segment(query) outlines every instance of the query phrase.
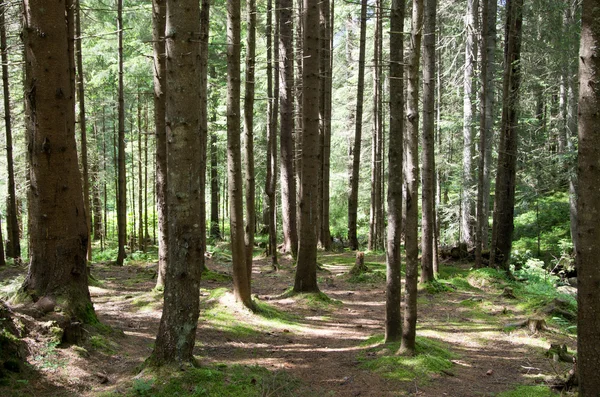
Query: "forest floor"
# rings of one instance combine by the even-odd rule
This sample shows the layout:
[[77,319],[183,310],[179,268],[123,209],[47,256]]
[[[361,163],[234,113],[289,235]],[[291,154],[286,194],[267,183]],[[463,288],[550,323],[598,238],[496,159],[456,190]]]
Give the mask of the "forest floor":
[[[29,336],[28,370],[14,375],[0,386],[1,396],[155,396],[412,396],[554,396],[547,384],[570,369],[574,364],[555,362],[544,354],[552,344],[566,344],[571,352],[576,346],[575,336],[550,320],[546,329],[534,332],[517,324],[532,316],[521,300],[502,297],[503,283],[488,277],[474,277],[467,263],[445,263],[440,265],[440,282],[419,290],[418,306],[417,357],[396,356],[398,344],[383,345],[385,311],[385,268],[383,255],[366,255],[366,262],[371,271],[352,279],[348,273],[354,262],[354,253],[320,253],[319,285],[324,295],[285,295],[293,283],[294,270],[289,259],[282,259],[280,271],[273,271],[265,259],[255,258],[252,288],[259,310],[253,313],[236,305],[231,295],[230,264],[226,255],[215,255],[206,263],[211,271],[202,280],[201,309],[195,352],[202,370],[186,370],[172,377],[138,375],[145,359],[151,354],[161,315],[162,294],[152,291],[156,281],[156,262],[132,261],[122,268],[100,263],[91,264],[91,273],[98,283],[90,289],[98,319],[106,326],[90,331],[84,347],[56,345],[41,333]],[[5,287],[15,277],[23,277],[24,268],[10,267],[0,272],[0,279]]]

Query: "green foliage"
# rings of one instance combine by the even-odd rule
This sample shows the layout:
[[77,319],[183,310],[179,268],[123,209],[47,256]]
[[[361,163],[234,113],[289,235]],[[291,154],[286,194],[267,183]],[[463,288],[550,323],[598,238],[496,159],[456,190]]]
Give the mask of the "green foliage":
[[114,343],[113,343],[105,337],[101,335],[92,335],[89,339],[90,346],[96,350],[101,351],[107,354],[111,355],[116,353],[116,347]]
[[454,288],[451,287],[451,284],[447,283],[443,283],[436,280],[435,280],[422,284],[422,288],[424,288],[427,293],[431,294],[435,294],[454,291]]
[[500,393],[496,397],[549,397],[554,396],[559,394],[555,392],[553,392],[548,386],[538,385],[536,386],[519,386],[512,390]]
[[378,345],[368,350],[367,354],[358,357],[362,367],[369,370],[377,373],[385,377],[402,381],[413,381],[415,378],[421,381],[428,381],[432,375],[452,368],[452,364],[451,360],[456,356],[448,350],[439,342],[431,339],[420,337],[416,337],[416,355],[411,357],[398,355],[394,354],[399,350],[399,343],[383,344],[384,336],[378,335],[370,338],[363,344],[369,344],[378,343]]

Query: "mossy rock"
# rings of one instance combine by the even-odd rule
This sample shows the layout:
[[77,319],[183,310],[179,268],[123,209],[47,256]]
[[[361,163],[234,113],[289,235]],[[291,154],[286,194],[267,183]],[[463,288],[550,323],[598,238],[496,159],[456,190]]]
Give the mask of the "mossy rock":
[[10,372],[20,372],[24,366],[24,360],[27,352],[27,348],[25,344],[21,339],[21,332],[19,327],[15,324],[14,313],[0,300],[0,378],[5,377]]

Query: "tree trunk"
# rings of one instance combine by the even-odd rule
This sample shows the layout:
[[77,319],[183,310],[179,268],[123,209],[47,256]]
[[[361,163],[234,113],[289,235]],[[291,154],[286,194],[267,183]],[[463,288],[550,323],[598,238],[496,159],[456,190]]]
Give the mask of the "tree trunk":
[[280,124],[281,190],[282,212],[284,243],[283,248],[285,252],[291,252],[294,258],[297,254],[298,244],[298,238],[296,214],[296,186],[294,174],[294,147],[293,134],[294,130],[293,67],[293,58],[292,37],[293,31],[292,0],[280,0],[279,15],[279,76],[280,98]]
[[461,241],[469,246],[473,245],[472,227],[473,201],[472,193],[473,185],[473,168],[472,159],[474,156],[473,133],[473,80],[476,58],[476,24],[477,0],[467,0],[467,7],[465,19],[465,31],[466,35],[465,46],[465,59],[463,91],[463,162],[461,196],[461,218],[460,231]]
[[429,282],[434,280],[434,250],[433,245],[435,241],[434,237],[435,223],[435,153],[434,148],[435,138],[434,133],[435,121],[435,108],[436,56],[435,52],[436,36],[436,20],[437,0],[425,0],[424,8],[423,67],[423,121],[422,144],[423,165],[422,176],[422,234],[421,283]]
[[494,64],[496,40],[496,21],[497,5],[495,0],[483,0],[482,11],[482,34],[481,57],[481,97],[479,154],[478,171],[478,186],[475,235],[476,267],[482,267],[481,251],[487,247],[489,223],[488,218],[489,210],[490,176],[491,143],[493,131],[494,82]]
[[[202,192],[205,192],[206,185],[207,151],[208,133],[208,69],[209,47],[210,15],[210,0],[201,0],[199,37],[200,41],[200,58],[199,62],[200,78],[200,127],[200,164],[199,175]],[[204,253],[206,249],[206,197],[204,193],[200,196],[200,218],[199,222],[200,238],[200,242],[203,254],[199,261],[202,273],[205,269],[205,260]]]
[[12,126],[9,83],[8,60],[8,51],[7,44],[5,16],[7,5],[4,0],[0,0],[0,45],[2,68],[3,94],[4,100],[4,112],[6,139],[7,169],[8,177],[7,230],[6,253],[8,257],[19,259],[21,255],[19,226],[18,219],[13,153],[12,130]]
[[267,24],[266,28],[267,46],[267,93],[268,97],[267,108],[268,119],[267,132],[266,181],[265,190],[268,202],[267,203],[269,240],[267,254],[271,256],[272,265],[276,269],[278,264],[277,253],[276,207],[276,191],[277,147],[277,129],[278,95],[279,91],[277,83],[274,89],[273,78],[274,60],[277,65],[277,55],[278,49],[273,44],[273,42],[278,43],[278,39],[273,40],[273,16],[277,15],[273,7],[272,0],[268,0],[267,5]]
[[423,0],[413,0],[413,6],[411,26],[411,44],[408,62],[407,111],[406,117],[407,121],[405,169],[406,191],[406,217],[405,236],[406,264],[405,299],[405,308],[400,352],[412,356],[415,352],[415,346],[417,311],[418,254],[418,189],[419,179],[418,156],[418,131],[419,111],[418,107],[419,97],[419,68],[421,41],[423,22]]
[[401,252],[402,195],[403,175],[402,171],[403,155],[404,106],[403,56],[404,48],[403,36],[404,24],[404,0],[392,0],[390,19],[390,68],[389,73],[390,107],[390,124],[388,162],[389,166],[387,199],[388,205],[387,230],[386,269],[386,305],[385,338],[386,343],[399,341],[401,337]]
[[498,167],[496,181],[494,214],[493,221],[492,244],[490,255],[490,264],[508,271],[512,241],[516,179],[516,166],[518,139],[518,124],[517,111],[518,95],[521,81],[520,62],[520,55],[522,31],[522,0],[509,0],[507,4],[507,14],[504,64],[502,121],[500,141],[498,152]]
[[294,287],[294,292],[318,292],[317,277],[317,224],[316,219],[319,215],[317,211],[318,190],[320,161],[319,132],[319,102],[321,81],[319,73],[320,60],[319,15],[320,7],[324,4],[314,1],[304,0],[304,6],[303,55],[302,96],[303,100],[302,163],[301,177],[300,228],[297,266]]
[[127,243],[127,224],[126,179],[125,148],[125,119],[124,96],[124,84],[123,80],[124,76],[123,65],[123,20],[122,16],[123,0],[117,0],[118,62],[118,161],[117,159],[118,167],[117,219],[118,229],[118,249],[117,266],[123,266],[126,255],[125,251],[125,247]]
[[381,218],[381,184],[381,144],[382,136],[381,115],[383,111],[381,108],[381,100],[382,92],[380,63],[381,65],[380,43],[382,39],[381,24],[382,19],[381,10],[381,0],[376,1],[376,17],[374,37],[373,78],[373,128],[372,137],[371,194],[370,217],[368,243],[368,250],[375,250],[383,248],[380,233]]
[[321,162],[322,164],[320,172],[321,177],[320,184],[318,206],[319,204],[319,224],[320,228],[318,232],[319,246],[328,251],[331,247],[330,220],[330,190],[329,186],[330,180],[331,131],[332,103],[332,29],[333,14],[330,5],[330,0],[322,0],[321,49],[321,91],[320,112],[322,141],[321,152]]
[[97,322],[91,301],[88,286],[86,259],[87,245],[87,220],[85,216],[83,192],[78,163],[75,138],[74,23],[71,1],[50,4],[42,0],[32,0],[24,3],[24,18],[23,41],[25,46],[26,78],[25,82],[27,123],[29,135],[28,156],[30,163],[29,229],[30,243],[30,262],[29,271],[22,288],[35,301],[45,297],[61,308],[67,317],[85,323]]
[[352,152],[352,168],[349,181],[350,189],[348,199],[348,237],[350,248],[356,251],[359,247],[357,233],[358,197],[361,143],[364,88],[364,77],[366,44],[366,22],[367,0],[361,0],[361,7],[360,39],[359,56],[356,111],[355,116],[355,134]]
[[158,226],[158,263],[157,288],[163,287],[166,274],[168,247],[167,199],[166,195],[167,183],[166,174],[167,170],[166,157],[167,142],[166,131],[165,107],[166,89],[166,73],[165,40],[166,0],[153,0],[153,42],[154,100],[154,117],[156,140],[156,159],[155,180]]
[[227,5],[227,135],[228,179],[229,209],[231,245],[233,268],[233,275],[234,293],[236,300],[248,308],[252,307],[251,293],[246,259],[246,250],[244,240],[243,195],[240,135],[240,61],[241,53],[240,30],[240,0],[228,0]]
[[2,234],[2,227],[1,216],[0,219],[0,267],[4,266],[6,265],[4,247],[4,240]]
[[582,6],[582,27],[579,57],[579,112],[578,125],[579,135],[578,158],[578,216],[577,229],[578,249],[577,253],[578,285],[578,326],[577,361],[579,376],[579,395],[583,397],[600,396],[600,340],[598,332],[600,328],[600,317],[597,312],[600,305],[600,296],[597,289],[600,284],[600,268],[597,261],[600,256],[600,229],[597,224],[600,214],[600,203],[598,199],[600,192],[600,174],[596,165],[600,156],[600,137],[597,132],[600,124],[600,91],[598,87],[600,71],[600,58],[597,53],[600,46],[600,8],[595,0],[584,0]]
[[141,114],[142,110],[141,99],[141,95],[138,87],[137,102],[137,124],[138,132],[137,136],[138,150],[138,157],[137,161],[138,165],[138,217],[139,220],[138,225],[138,246],[142,252],[146,252],[144,234],[143,209],[144,204],[143,197],[144,192],[143,190],[144,182],[143,184],[142,161],[142,119]]
[[[219,186],[218,163],[218,150],[217,146],[218,140],[216,133],[211,133],[210,138],[211,142],[210,147],[210,178],[211,186],[210,190],[211,194],[210,229],[210,235],[212,239],[217,240],[221,239],[221,236],[219,224],[219,193],[220,189]],[[211,120],[212,122],[216,122],[216,112],[213,112]]]
[[255,194],[254,147],[254,118],[255,75],[256,31],[256,0],[247,0],[247,31],[245,88],[244,109],[245,155],[244,172],[245,170],[245,188],[246,220],[245,231],[246,261],[248,281],[250,284],[252,276],[253,253],[254,245],[254,236],[256,225]]
[[183,1],[167,0],[165,32],[178,32],[178,35],[166,34],[166,76],[167,94],[166,98],[167,154],[167,197],[169,220],[168,228],[169,250],[165,281],[164,306],[154,350],[148,363],[155,366],[171,364],[181,365],[194,362],[193,351],[199,312],[199,291],[204,249],[202,238],[204,231],[200,229],[204,191],[200,172],[190,172],[190,170],[202,171],[202,151],[199,112],[201,98],[200,47],[197,42],[197,32],[200,13],[198,1],[193,0]]

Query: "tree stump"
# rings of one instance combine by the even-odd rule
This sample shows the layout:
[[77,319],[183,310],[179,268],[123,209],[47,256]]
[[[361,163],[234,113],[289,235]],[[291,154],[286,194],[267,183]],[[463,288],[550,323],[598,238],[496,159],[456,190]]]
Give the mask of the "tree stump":
[[355,264],[351,270],[350,269],[350,274],[353,275],[358,275],[368,271],[368,269],[364,262],[364,252],[357,251]]

